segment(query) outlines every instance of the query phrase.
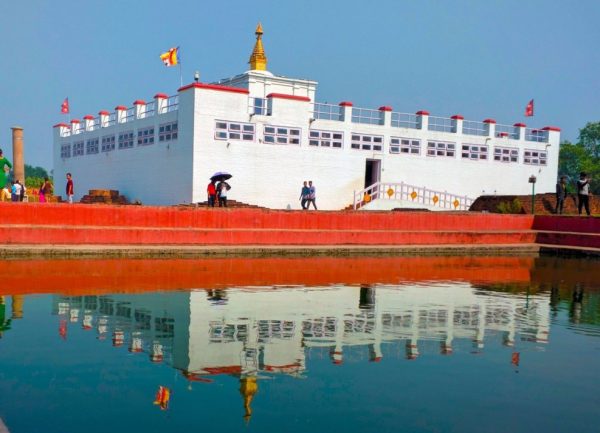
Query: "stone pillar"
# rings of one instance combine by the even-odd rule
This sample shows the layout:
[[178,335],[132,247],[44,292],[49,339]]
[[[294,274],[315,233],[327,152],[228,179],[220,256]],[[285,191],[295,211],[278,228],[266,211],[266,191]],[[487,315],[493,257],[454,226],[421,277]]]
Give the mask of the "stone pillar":
[[117,106],[116,108],[115,106],[116,116],[116,122],[120,124],[121,123],[125,123],[127,119],[126,120],[127,112],[127,107],[123,106]]
[[87,115],[83,117],[84,121],[84,130],[87,131],[91,131],[93,130],[94,118],[92,115]]
[[135,117],[136,119],[140,119],[145,118],[146,104],[146,102],[142,100],[135,100],[133,104],[135,108]]
[[102,128],[104,128],[108,126],[109,118],[110,114],[108,111],[104,110],[103,110],[99,112],[100,126]]
[[155,100],[156,114],[162,114],[167,112],[167,107],[168,95],[160,93],[157,93],[154,97]]
[[23,127],[15,126],[11,128],[12,130],[13,159],[13,180],[19,180],[23,185],[25,182],[24,156],[23,141]]

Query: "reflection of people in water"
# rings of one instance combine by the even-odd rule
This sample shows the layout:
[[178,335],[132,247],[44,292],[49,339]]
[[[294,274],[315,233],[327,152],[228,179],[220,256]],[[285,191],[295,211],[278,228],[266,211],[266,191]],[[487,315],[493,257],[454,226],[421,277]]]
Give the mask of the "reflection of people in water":
[[584,291],[582,287],[578,284],[576,284],[573,294],[570,314],[572,322],[578,324],[581,318],[582,303],[583,299]]
[[212,302],[211,303],[220,305],[224,305],[227,304],[227,294],[225,290],[221,290],[217,289],[218,290],[208,290],[207,295],[207,299]]
[[254,396],[258,390],[257,378],[253,376],[240,377],[240,393],[243,397],[245,414],[244,415],[245,422],[249,422],[252,415],[251,403]]
[[558,314],[558,307],[560,300],[560,294],[559,290],[558,285],[552,285],[550,295],[550,304],[552,312],[554,317]]
[[11,329],[11,319],[6,319],[6,307],[5,300],[4,296],[0,296],[0,338],[1,338],[4,331]]

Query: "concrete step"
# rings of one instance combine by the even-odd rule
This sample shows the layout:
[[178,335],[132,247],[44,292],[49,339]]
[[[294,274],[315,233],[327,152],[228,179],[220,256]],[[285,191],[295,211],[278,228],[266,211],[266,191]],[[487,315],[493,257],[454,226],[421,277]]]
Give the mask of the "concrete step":
[[0,228],[0,237],[5,245],[29,244],[34,245],[48,244],[69,245],[206,245],[429,245],[518,244],[535,242],[536,233],[532,231],[417,231],[395,230],[344,230],[262,229],[242,228],[234,229],[206,228],[166,228],[97,226],[37,225],[5,225]]
[[536,242],[540,244],[551,245],[556,245],[576,247],[595,248],[600,248],[600,233],[563,232],[553,231],[538,231],[536,237]]

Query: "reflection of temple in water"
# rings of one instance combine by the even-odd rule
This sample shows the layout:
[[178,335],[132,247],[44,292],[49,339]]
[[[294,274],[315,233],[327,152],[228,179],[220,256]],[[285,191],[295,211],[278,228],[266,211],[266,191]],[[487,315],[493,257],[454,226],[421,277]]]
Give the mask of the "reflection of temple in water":
[[354,347],[368,348],[369,361],[382,360],[382,344],[396,342],[404,345],[404,355],[408,360],[419,357],[419,347],[427,342],[438,344],[440,353],[449,355],[460,340],[470,342],[478,352],[484,349],[486,336],[501,334],[503,344],[513,346],[517,333],[523,341],[547,342],[550,322],[549,295],[519,296],[478,290],[463,282],[425,286],[326,287],[195,291],[130,295],[54,297],[54,313],[61,317],[61,335],[66,334],[66,323],[79,324],[85,329],[94,330],[99,339],[111,339],[114,346],[126,346],[130,352],[145,352],[153,362],[168,362],[181,371],[188,380],[203,382],[218,374],[228,374],[240,377],[240,391],[244,397],[246,416],[251,415],[250,402],[258,389],[257,373],[299,375],[306,370],[307,348],[327,348],[332,362],[341,365],[345,359],[345,353]]

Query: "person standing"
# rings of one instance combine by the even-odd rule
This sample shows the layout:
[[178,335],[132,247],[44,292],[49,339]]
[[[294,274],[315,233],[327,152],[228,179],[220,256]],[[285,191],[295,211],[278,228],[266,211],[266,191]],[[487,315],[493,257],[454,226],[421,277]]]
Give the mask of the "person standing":
[[12,165],[10,162],[7,158],[3,156],[3,152],[1,148],[0,151],[0,185],[5,186],[8,182],[9,174],[11,167],[12,169]]
[[73,204],[74,186],[71,173],[67,173],[66,176],[67,180],[66,187],[66,194],[68,199],[68,203]]
[[8,202],[11,201],[11,187],[9,183],[6,183],[1,192],[1,194],[0,201],[4,202]]
[[564,202],[567,196],[566,183],[566,176],[561,176],[559,181],[556,185],[556,200],[555,214],[562,214],[563,212]]
[[580,178],[577,182],[578,198],[578,212],[580,216],[582,212],[582,207],[585,207],[586,212],[588,216],[590,216],[589,197],[589,192],[590,180],[585,172],[580,172]]
[[16,182],[12,181],[11,184],[11,202],[18,202],[18,198]]
[[216,198],[217,192],[214,180],[211,180],[207,187],[208,201],[208,206],[210,207],[214,207]]
[[316,187],[314,186],[312,181],[309,181],[309,199],[307,204],[306,209],[309,209],[311,202],[315,210],[317,210],[316,201]]
[[217,189],[216,187],[218,197],[219,207],[227,207],[227,197],[228,193],[227,193],[231,188],[231,186],[224,180],[223,180],[217,184]]
[[305,210],[307,209],[307,203],[309,199],[310,194],[310,190],[307,184],[307,181],[304,181],[301,190],[300,198],[301,204],[302,209]]
[[48,177],[45,177],[39,191],[39,199],[40,203],[44,203],[47,202],[47,198],[46,198],[50,193],[51,195],[52,187]]
[[18,180],[17,183],[19,183],[20,188],[19,197],[19,202],[23,202],[25,197],[26,192],[26,188],[24,184],[25,183],[21,184]]

